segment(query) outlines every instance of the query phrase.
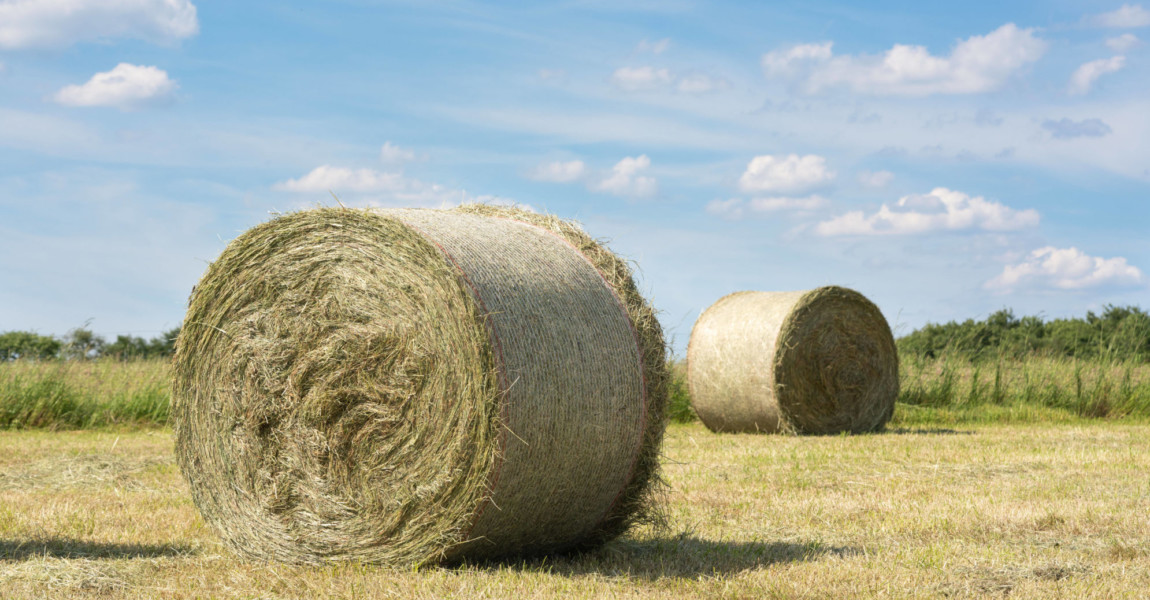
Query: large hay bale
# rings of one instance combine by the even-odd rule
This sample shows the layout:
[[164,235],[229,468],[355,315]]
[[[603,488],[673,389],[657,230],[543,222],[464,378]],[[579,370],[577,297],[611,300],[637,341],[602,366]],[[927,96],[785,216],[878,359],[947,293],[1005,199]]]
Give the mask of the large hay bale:
[[626,264],[570,223],[518,210],[475,205],[450,211],[408,209],[375,211],[330,208],[287,214],[248,231],[231,242],[195,288],[177,345],[174,367],[173,408],[177,458],[203,516],[232,549],[251,557],[306,563],[351,560],[403,565],[590,547],[616,536],[646,514],[664,427],[667,382],[663,335],[650,307],[638,294]]
[[692,331],[688,348],[688,383],[692,404],[703,423],[713,431],[742,432],[788,432],[821,434],[847,431],[857,433],[881,429],[892,415],[899,388],[897,350],[889,326],[878,308],[861,294],[843,287],[828,286],[802,292],[739,292],[723,297],[701,314]]

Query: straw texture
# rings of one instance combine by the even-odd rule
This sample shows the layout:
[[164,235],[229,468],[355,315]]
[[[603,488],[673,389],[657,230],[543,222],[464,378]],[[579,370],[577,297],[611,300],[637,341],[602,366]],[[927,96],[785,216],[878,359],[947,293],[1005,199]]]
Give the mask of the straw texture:
[[524,219],[549,220],[517,210],[470,207],[453,211],[320,209],[287,215],[253,229],[236,239],[210,268],[193,293],[177,349],[173,401],[178,458],[202,514],[231,547],[248,556],[305,563],[352,559],[391,564],[413,564],[585,547],[612,538],[645,513],[658,468],[649,461],[662,439],[665,371],[651,376],[648,355],[664,352],[661,331],[639,328],[630,313],[651,308],[631,306],[629,272],[622,287],[565,236]]
[[878,308],[861,294],[843,287],[829,286],[807,291],[789,292],[738,292],[724,297],[703,312],[693,328],[688,348],[688,384],[694,409],[705,425],[713,431],[732,432],[859,433],[881,429],[892,415],[899,388],[897,351],[890,328]]

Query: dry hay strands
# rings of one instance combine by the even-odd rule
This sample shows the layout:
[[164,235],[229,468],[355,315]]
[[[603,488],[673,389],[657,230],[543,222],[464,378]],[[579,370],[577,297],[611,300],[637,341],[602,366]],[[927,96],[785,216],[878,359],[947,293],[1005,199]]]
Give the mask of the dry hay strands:
[[890,420],[899,388],[897,351],[889,325],[877,307],[858,292],[835,285],[807,291],[787,292],[738,292],[724,297],[703,312],[693,328],[688,347],[688,384],[693,407],[703,422],[710,430],[728,432],[860,433],[879,430]]
[[200,512],[231,548],[248,557],[303,563],[349,560],[407,565],[588,548],[614,537],[648,514],[663,432],[667,387],[664,338],[651,308],[638,294],[626,264],[569,222],[514,209],[475,205],[448,211],[405,209],[375,211],[329,208],[287,214],[243,233],[212,264],[192,294],[175,356],[173,406],[177,458]]

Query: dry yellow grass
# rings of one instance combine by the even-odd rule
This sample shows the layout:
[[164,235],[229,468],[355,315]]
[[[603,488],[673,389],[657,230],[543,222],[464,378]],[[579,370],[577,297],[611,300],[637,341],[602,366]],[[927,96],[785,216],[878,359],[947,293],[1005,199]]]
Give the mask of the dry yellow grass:
[[671,426],[664,449],[670,531],[642,531],[591,554],[530,562],[405,571],[353,564],[329,567],[304,567],[241,561],[226,551],[200,519],[173,462],[169,432],[25,432],[0,434],[0,598],[437,598],[441,597],[492,598],[927,598],[950,597],[1045,598],[1140,598],[1150,584],[1150,425],[1092,422],[1073,425],[989,425],[953,430],[893,431],[879,435],[811,437],[713,435],[698,424]]

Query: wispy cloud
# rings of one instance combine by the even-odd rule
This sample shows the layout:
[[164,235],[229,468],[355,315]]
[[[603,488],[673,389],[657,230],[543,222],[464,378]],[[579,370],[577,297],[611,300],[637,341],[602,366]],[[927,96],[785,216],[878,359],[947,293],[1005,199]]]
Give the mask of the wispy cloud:
[[199,29],[196,6],[189,0],[9,0],[0,4],[0,48],[15,49],[41,47],[62,47],[81,42],[100,41],[121,38],[131,38],[160,43],[168,43],[195,35]]
[[168,104],[172,101],[174,92],[177,87],[176,82],[170,79],[165,71],[153,66],[139,66],[126,63],[121,63],[110,71],[95,74],[88,82],[80,85],[70,85],[61,89],[53,97],[54,101],[62,105],[77,107],[115,107],[125,111],[150,106],[156,106]]
[[465,201],[488,200],[488,196],[472,197],[463,191],[409,177],[400,171],[388,172],[365,168],[357,169],[327,165],[322,165],[300,177],[273,184],[272,190],[306,194],[316,194],[322,197],[329,193],[347,197],[362,204],[378,206],[392,205],[438,207],[454,205]]
[[1107,38],[1105,42],[1108,48],[1116,52],[1121,53],[1129,51],[1140,43],[1139,38],[1133,34],[1126,33],[1115,37]]
[[400,147],[391,143],[390,141],[386,141],[381,148],[380,155],[380,160],[385,163],[400,163],[410,161],[415,159],[416,155],[413,150]]
[[1125,4],[1116,10],[1096,15],[1090,21],[1096,26],[1112,28],[1136,28],[1150,25],[1150,12],[1138,4]]
[[834,87],[845,87],[861,94],[921,96],[935,94],[968,94],[988,92],[999,88],[1014,74],[1043,55],[1048,44],[1034,35],[1034,29],[1020,29],[1011,22],[984,36],[973,36],[957,43],[948,57],[934,56],[923,46],[897,44],[880,56],[860,55],[833,56],[831,42],[800,45],[766,54],[761,61],[768,77],[800,75],[801,87],[808,93],[817,93]]
[[1047,288],[1069,290],[1104,287],[1128,287],[1140,285],[1144,280],[1143,272],[1136,267],[1128,264],[1125,257],[1102,258],[1088,255],[1075,247],[1060,249],[1050,245],[1033,251],[1019,264],[1005,266],[1003,272],[984,284],[984,288],[1007,291],[1019,288]]
[[658,68],[651,66],[622,67],[614,71],[611,77],[612,84],[618,89],[628,92],[646,92],[671,89],[686,94],[701,94],[727,88],[731,85],[726,79],[701,72],[693,72],[681,75],[666,68]]
[[559,183],[569,183],[581,180],[587,173],[587,168],[584,162],[580,160],[556,161],[539,165],[529,172],[529,178],[540,181]]
[[648,66],[640,67],[621,67],[614,72],[611,77],[612,83],[618,88],[625,91],[648,91],[658,89],[672,83],[675,79],[668,69]]
[[670,46],[671,41],[670,38],[663,38],[663,39],[652,41],[645,39],[640,42],[637,47],[637,52],[648,52],[656,55],[661,54],[667,50]]
[[825,236],[864,235],[903,235],[922,234],[937,231],[961,231],[965,230],[1006,231],[1036,226],[1041,218],[1034,209],[1016,210],[1002,204],[943,188],[936,188],[928,194],[903,196],[893,205],[883,204],[877,212],[867,215],[862,211],[852,211],[826,221],[818,223],[815,229],[818,234]]
[[874,172],[865,170],[858,173],[858,180],[862,185],[873,188],[882,188],[887,186],[894,178],[893,173],[883,170]]
[[1059,139],[1069,139],[1081,137],[1101,137],[1112,133],[1111,127],[1099,119],[1095,118],[1076,121],[1066,118],[1057,120],[1047,119],[1041,123],[1042,128],[1050,132],[1053,137]]
[[1101,59],[1088,62],[1080,66],[1071,76],[1068,87],[1068,93],[1075,95],[1085,94],[1089,92],[1098,78],[1105,74],[1116,72],[1124,66],[1125,56],[1118,55],[1107,59]]

